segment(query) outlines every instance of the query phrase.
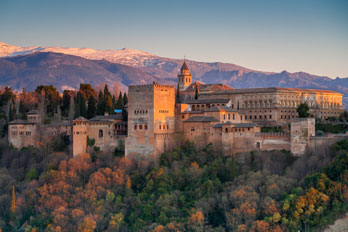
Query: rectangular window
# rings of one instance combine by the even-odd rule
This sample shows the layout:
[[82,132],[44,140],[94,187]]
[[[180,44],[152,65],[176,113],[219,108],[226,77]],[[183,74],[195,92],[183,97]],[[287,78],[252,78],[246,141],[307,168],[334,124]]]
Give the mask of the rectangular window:
[[186,118],[185,117],[185,115],[182,115],[182,119]]
[[159,125],[159,129],[161,129],[161,125]]
[[169,129],[169,125],[167,125],[167,129]]
[[230,121],[230,114],[228,114],[228,118]]
[[233,121],[235,118],[235,114],[231,115],[233,116]]
[[269,118],[272,119],[272,115],[270,115]]
[[146,123],[144,126],[145,131],[146,130],[148,129],[148,125]]
[[139,129],[141,130],[142,129],[142,125],[139,125]]
[[137,125],[134,125],[134,130],[137,130]]

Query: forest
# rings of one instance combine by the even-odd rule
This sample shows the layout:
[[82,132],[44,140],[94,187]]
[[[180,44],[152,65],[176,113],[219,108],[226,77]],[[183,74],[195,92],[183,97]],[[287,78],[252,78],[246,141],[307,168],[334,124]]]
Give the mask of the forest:
[[334,145],[329,149],[318,154],[309,153],[301,157],[294,157],[286,151],[268,152],[256,152],[226,156],[215,153],[210,145],[201,150],[197,150],[192,143],[187,143],[171,152],[162,154],[157,163],[140,158],[131,160],[118,153],[107,153],[97,152],[73,158],[63,152],[54,152],[47,154],[35,148],[30,147],[19,150],[11,148],[3,138],[0,145],[0,225],[3,231],[195,231],[310,231],[321,228],[330,223],[347,211],[348,195],[348,141],[344,140]]

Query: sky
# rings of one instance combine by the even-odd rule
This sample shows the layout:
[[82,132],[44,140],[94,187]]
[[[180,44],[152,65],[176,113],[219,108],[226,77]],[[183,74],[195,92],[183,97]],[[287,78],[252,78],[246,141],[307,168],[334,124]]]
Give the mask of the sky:
[[97,49],[120,49],[125,47],[149,52],[161,56],[182,59],[185,55],[187,59],[197,61],[234,63],[254,70],[280,72],[284,70],[291,72],[304,71],[313,74],[332,77],[348,77],[348,0],[226,0],[197,1],[165,0],[158,1],[150,0],[109,0],[56,0],[0,0],[0,41],[19,46],[41,46],[86,47]]

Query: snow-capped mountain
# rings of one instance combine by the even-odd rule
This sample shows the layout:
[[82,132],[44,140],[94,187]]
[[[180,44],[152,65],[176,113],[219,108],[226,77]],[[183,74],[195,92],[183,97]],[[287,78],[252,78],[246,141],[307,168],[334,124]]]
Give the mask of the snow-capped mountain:
[[49,47],[41,47],[37,46],[29,47],[21,47],[0,42],[0,57],[13,57],[13,56],[30,54],[36,52],[50,52],[61,53],[71,55],[79,56],[87,59],[100,60],[104,59],[110,62],[123,64],[136,67],[144,67],[151,64],[151,60],[159,57],[149,53],[127,48],[125,48],[118,50],[99,50],[88,48],[77,48]]
[[[131,84],[152,83],[153,81],[170,84],[176,84],[178,72],[184,60],[161,57],[145,52],[126,48],[118,50],[99,50],[87,48],[35,47],[20,47],[0,42],[0,85],[7,85],[17,88],[34,88],[38,84],[55,84],[61,90],[67,87],[79,89],[79,83],[107,83],[111,85],[115,82],[119,83],[120,87],[126,90],[127,86]],[[348,78],[340,78],[332,79],[328,77],[312,75],[304,72],[291,73],[284,71],[280,73],[263,72],[253,70],[233,64],[217,62],[211,63],[186,60],[194,79],[207,83],[223,83],[235,88],[276,87],[301,88],[326,89],[337,91],[345,94],[344,99],[345,105],[348,109]]]

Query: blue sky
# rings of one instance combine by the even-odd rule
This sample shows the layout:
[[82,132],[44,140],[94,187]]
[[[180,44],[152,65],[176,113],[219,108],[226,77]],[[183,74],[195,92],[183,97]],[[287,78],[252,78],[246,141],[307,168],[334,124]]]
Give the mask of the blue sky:
[[21,46],[43,46],[88,47],[98,49],[118,49],[126,47],[145,51],[166,57],[181,58],[185,56],[189,59],[200,61],[218,61],[231,63],[262,71],[278,71],[286,70],[291,72],[302,71],[320,75],[348,77],[348,0],[303,0],[299,1],[267,0],[191,1],[187,0],[161,1],[145,0],[141,1],[127,0],[119,1],[85,0],[81,1],[49,0],[0,0],[0,41]]

